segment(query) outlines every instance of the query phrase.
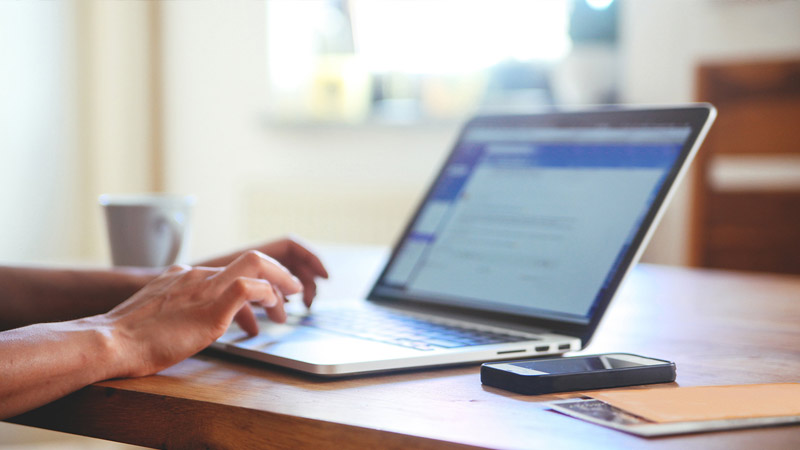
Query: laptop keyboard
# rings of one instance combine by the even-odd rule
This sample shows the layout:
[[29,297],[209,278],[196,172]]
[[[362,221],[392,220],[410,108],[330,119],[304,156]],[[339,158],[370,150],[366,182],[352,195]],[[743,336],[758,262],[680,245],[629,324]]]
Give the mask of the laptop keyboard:
[[301,324],[342,334],[422,350],[433,350],[437,348],[452,348],[522,341],[540,340],[532,335],[513,334],[459,325],[452,323],[436,322],[390,311],[354,309],[342,309],[317,312],[302,319]]

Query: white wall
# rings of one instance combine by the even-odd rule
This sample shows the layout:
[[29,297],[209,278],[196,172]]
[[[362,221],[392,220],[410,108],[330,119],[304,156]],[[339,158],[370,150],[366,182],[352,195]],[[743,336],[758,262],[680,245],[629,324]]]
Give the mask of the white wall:
[[103,193],[149,192],[156,188],[154,171],[156,167],[151,116],[154,99],[152,90],[150,33],[152,20],[150,2],[100,1],[77,2],[78,50],[82,56],[81,60],[78,108],[81,119],[80,153],[83,161],[82,167],[84,188],[81,194],[83,203],[82,214],[85,219],[85,233],[88,237],[83,248],[85,259],[107,263],[109,259],[104,218],[97,202],[98,196]]
[[82,221],[72,213],[78,203],[79,184],[76,139],[76,122],[72,85],[75,80],[74,56],[70,10],[66,4],[58,2],[0,2],[0,237],[0,259],[4,262],[26,262],[64,259],[79,252],[82,236],[78,231]]
[[454,137],[455,126],[383,127],[356,126],[352,127],[316,126],[271,129],[264,119],[269,100],[267,91],[265,9],[263,2],[209,2],[164,2],[165,134],[169,190],[197,194],[198,202],[194,216],[194,255],[206,255],[248,242],[267,239],[291,232],[316,241],[391,243]]
[[104,2],[87,0],[56,2],[0,2],[0,231],[0,261],[8,263],[108,263],[108,253],[102,215],[96,197],[103,192],[139,192],[152,189],[151,99],[148,73],[150,57],[148,42],[150,17],[148,2]]
[[783,0],[763,1],[711,0],[677,0],[645,1],[627,0],[621,9],[622,83],[624,101],[666,103],[694,100],[694,72],[697,65],[704,61],[752,59],[764,59],[773,57],[800,56],[800,2]]
[[[621,53],[622,71],[621,93],[623,102],[636,103],[675,103],[695,100],[694,77],[696,66],[704,61],[760,59],[791,56],[800,57],[800,1],[752,1],[690,0],[648,1],[626,0],[621,9]],[[644,260],[674,264],[686,264],[688,260],[688,214],[690,203],[690,183],[685,183],[663,220],[645,255]]]

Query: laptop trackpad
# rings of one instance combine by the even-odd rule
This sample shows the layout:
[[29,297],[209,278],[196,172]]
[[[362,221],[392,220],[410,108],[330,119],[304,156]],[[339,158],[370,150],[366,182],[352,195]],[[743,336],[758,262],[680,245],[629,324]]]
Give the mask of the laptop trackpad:
[[341,364],[366,361],[413,357],[425,352],[401,346],[361,339],[309,327],[277,324],[272,323],[266,326],[262,325],[262,330],[257,336],[243,339],[231,339],[226,342],[227,346],[250,350],[269,355],[301,361],[313,364]]

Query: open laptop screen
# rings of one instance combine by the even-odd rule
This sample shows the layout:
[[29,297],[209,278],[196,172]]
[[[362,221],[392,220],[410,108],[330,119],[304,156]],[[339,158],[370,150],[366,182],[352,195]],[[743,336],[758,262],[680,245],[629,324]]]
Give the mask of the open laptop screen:
[[523,127],[479,126],[466,129],[454,151],[373,291],[380,296],[423,300],[429,302],[587,324],[606,286],[611,280],[693,130],[687,125],[637,127]]

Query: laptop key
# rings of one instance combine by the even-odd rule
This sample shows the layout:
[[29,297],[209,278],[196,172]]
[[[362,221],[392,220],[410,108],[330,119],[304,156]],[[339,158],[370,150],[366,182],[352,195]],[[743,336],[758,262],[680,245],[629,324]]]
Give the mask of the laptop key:
[[535,339],[496,332],[426,321],[413,317],[381,311],[374,314],[370,312],[360,311],[340,310],[336,311],[328,311],[303,318],[302,324],[338,333],[425,351],[437,348],[451,348]]

